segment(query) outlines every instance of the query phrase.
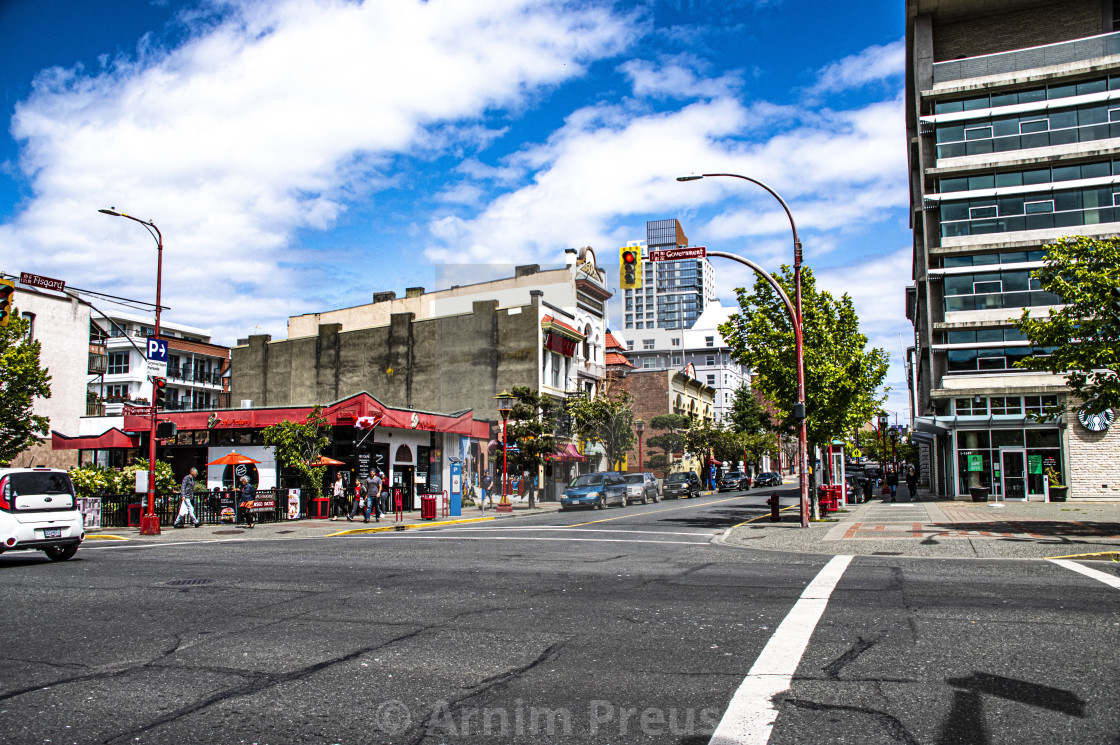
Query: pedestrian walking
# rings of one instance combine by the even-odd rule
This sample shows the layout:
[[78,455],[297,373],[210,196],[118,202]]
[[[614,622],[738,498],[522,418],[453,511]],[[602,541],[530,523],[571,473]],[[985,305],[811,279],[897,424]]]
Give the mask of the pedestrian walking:
[[[380,522],[380,517],[383,513],[381,506],[382,481],[376,471],[371,470],[367,476],[364,485],[364,522],[368,522],[372,512],[376,522]],[[351,521],[362,503],[360,498],[347,516],[347,520]]]
[[888,470],[886,481],[888,488],[889,486],[890,494],[890,501],[895,503],[896,499],[897,489],[899,481],[897,471],[893,467]]
[[340,513],[346,514],[348,512],[345,506],[345,488],[342,473],[338,472],[336,475],[336,479],[332,486],[331,515],[330,520],[334,521]]
[[187,476],[184,477],[181,487],[181,503],[177,517],[173,524],[173,528],[180,528],[185,527],[186,520],[189,520],[195,528],[199,528],[201,521],[196,515],[193,505],[194,491],[194,479],[198,474],[197,469],[192,467]]
[[906,476],[906,483],[912,500],[916,499],[918,478],[915,466],[911,464],[908,468]]
[[483,511],[485,511],[485,503],[488,498],[490,501],[490,506],[493,507],[492,486],[492,480],[488,472],[483,474],[480,484],[481,499],[480,501]]
[[247,528],[253,528],[253,509],[255,506],[255,488],[249,481],[248,476],[242,476],[240,480],[241,486],[241,493],[239,506],[241,511],[241,517],[244,521]]

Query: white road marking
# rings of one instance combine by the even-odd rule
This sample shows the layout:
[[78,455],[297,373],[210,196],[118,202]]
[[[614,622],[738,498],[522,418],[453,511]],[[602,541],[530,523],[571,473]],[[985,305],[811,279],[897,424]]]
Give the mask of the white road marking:
[[716,532],[691,531],[687,532],[623,530],[596,528],[541,527],[489,527],[474,527],[448,528],[441,532],[483,532],[487,531],[514,532],[579,532],[602,533],[641,534],[661,535],[700,536],[711,537],[720,534]]
[[422,534],[414,533],[403,533],[383,534],[383,538],[390,540],[449,540],[472,541],[537,541],[560,542],[593,542],[616,543],[643,543],[665,545],[684,545],[701,546],[710,544],[708,540],[698,541],[664,541],[637,539],[605,538],[599,539],[570,537],[566,538],[505,536],[495,536]]
[[1051,559],[1050,561],[1055,564],[1079,573],[1108,585],[1116,589],[1120,589],[1120,578],[1101,571],[1086,567],[1072,560],[1058,559]]
[[825,609],[830,596],[853,557],[849,555],[838,555],[833,557],[810,583],[765,646],[745,679],[733,696],[723,717],[711,738],[710,745],[764,745],[768,741],[778,714],[773,698],[790,687],[792,678],[807,647],[811,636]]

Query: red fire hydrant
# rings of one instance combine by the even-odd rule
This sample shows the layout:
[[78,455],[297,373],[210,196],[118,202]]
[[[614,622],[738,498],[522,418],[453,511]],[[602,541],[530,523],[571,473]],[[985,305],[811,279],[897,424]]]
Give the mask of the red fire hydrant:
[[779,512],[779,496],[775,493],[767,500],[767,504],[770,506],[771,510],[770,520],[773,522],[778,522],[781,520]]

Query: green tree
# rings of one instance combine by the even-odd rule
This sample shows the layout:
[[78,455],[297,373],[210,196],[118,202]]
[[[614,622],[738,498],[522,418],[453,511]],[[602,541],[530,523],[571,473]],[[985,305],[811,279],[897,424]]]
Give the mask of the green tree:
[[[1032,315],[1031,309],[1026,308],[1016,323],[1035,348],[1049,351],[1048,356],[1035,356],[1016,361],[1017,367],[1066,375],[1066,385],[1090,413],[1099,413],[1107,409],[1120,409],[1120,316],[1109,312],[1112,289],[1120,286],[1120,238],[1101,239],[1080,236],[1063,238],[1050,246],[1044,266],[1032,273],[1042,290],[1056,295],[1065,305],[1048,313]],[[1051,416],[1068,407],[1059,406],[1046,414]]]
[[40,367],[40,342],[28,337],[29,321],[19,317],[18,310],[13,307],[8,325],[0,327],[0,465],[6,465],[15,457],[30,447],[43,441],[49,433],[49,418],[32,413],[34,397],[51,398],[49,371]]
[[732,398],[732,404],[729,416],[735,431],[745,433],[759,433],[771,431],[775,428],[769,413],[762,405],[758,397],[747,385],[743,384],[737,388]]
[[[529,387],[519,386],[511,390],[515,401],[507,422],[507,435],[511,448],[507,461],[520,471],[523,478],[528,478],[530,473],[536,473],[547,455],[555,451],[552,435],[555,426],[554,413],[557,404],[553,398],[540,394]],[[529,507],[534,508],[536,504],[536,489],[528,488]]]
[[[859,331],[859,321],[849,294],[835,299],[829,292],[818,290],[811,269],[802,268],[802,307],[807,429],[810,452],[814,443],[826,443],[849,432],[872,417],[882,400],[877,394],[887,373],[889,357],[883,349],[867,348],[868,338]],[[787,429],[795,425],[791,415],[797,399],[795,337],[792,322],[784,304],[767,281],[758,276],[751,293],[741,288],[737,290],[740,311],[719,328],[731,347],[736,360],[752,368],[757,375],[755,386],[782,415],[781,429]],[[776,279],[790,298],[794,297],[794,272],[784,265]]]
[[722,426],[705,419],[693,419],[690,428],[684,432],[685,448],[701,461],[701,479],[706,482],[708,475],[706,466],[709,456],[722,460],[738,460],[741,453],[737,443],[729,444],[727,433]]
[[310,499],[321,497],[325,467],[315,467],[311,465],[330,441],[322,432],[329,424],[323,416],[321,406],[316,405],[303,422],[284,421],[265,428],[263,434],[265,444],[273,447],[277,458],[283,465],[294,470],[299,474]]
[[587,442],[598,443],[602,445],[611,469],[617,469],[629,449],[635,444],[637,439],[633,429],[634,414],[632,408],[632,398],[629,393],[624,392],[612,396],[608,390],[593,399],[585,393],[568,401],[568,412],[572,415],[578,435]]
[[652,454],[647,458],[646,465],[652,469],[668,469],[672,462],[672,454],[684,451],[684,431],[688,429],[691,422],[688,416],[680,414],[664,414],[651,417],[649,424],[650,429],[661,433],[648,437],[644,443],[650,448],[656,448],[661,450],[663,454]]
[[752,463],[759,467],[766,455],[776,456],[779,452],[778,436],[772,432],[758,432],[756,433],[743,433],[738,436],[744,455],[744,460],[748,463]]

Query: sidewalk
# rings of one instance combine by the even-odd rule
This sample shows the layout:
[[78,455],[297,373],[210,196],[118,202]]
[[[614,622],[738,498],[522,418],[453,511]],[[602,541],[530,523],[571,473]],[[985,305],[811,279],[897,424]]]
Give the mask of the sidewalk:
[[758,549],[804,553],[902,556],[933,558],[1050,558],[1103,552],[1108,559],[1120,557],[1120,502],[1078,501],[1059,503],[1027,502],[1003,502],[911,501],[905,486],[900,484],[897,503],[876,498],[828,515],[828,522],[811,523],[808,529],[800,529],[797,509],[783,508],[781,523],[771,523],[768,516],[730,529],[720,539],[722,543]]
[[558,511],[559,502],[538,503],[535,509],[529,510],[527,502],[514,500],[512,512],[500,513],[488,506],[484,516],[477,507],[464,505],[460,517],[444,517],[439,511],[435,520],[421,520],[419,511],[405,513],[402,522],[394,522],[393,513],[383,514],[379,523],[371,520],[365,524],[360,516],[349,522],[343,516],[335,520],[305,518],[297,520],[266,523],[257,523],[253,529],[227,524],[177,528],[163,525],[159,536],[140,536],[138,528],[101,528],[88,530],[86,541],[99,543],[112,541],[163,542],[274,538],[316,538],[422,528],[442,525],[478,522],[546,514]]

